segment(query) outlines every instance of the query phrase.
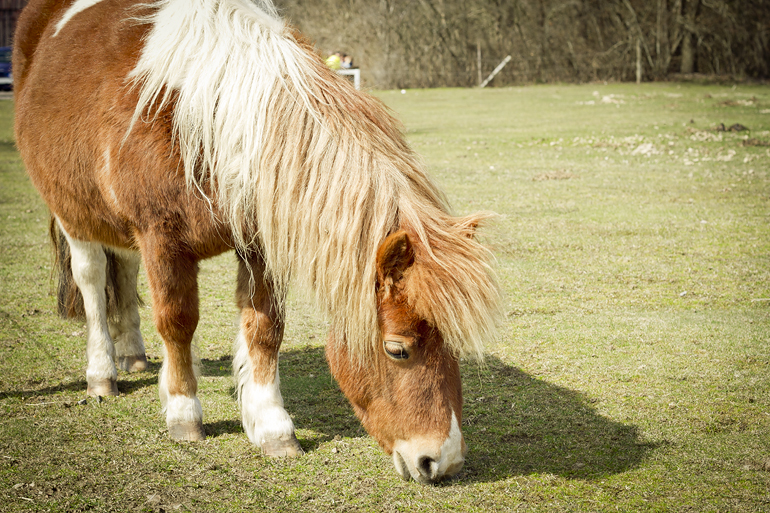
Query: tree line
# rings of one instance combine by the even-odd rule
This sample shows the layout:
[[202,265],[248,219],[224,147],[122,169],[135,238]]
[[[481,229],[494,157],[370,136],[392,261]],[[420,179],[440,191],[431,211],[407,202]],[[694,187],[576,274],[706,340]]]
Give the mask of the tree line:
[[351,54],[369,85],[380,88],[474,86],[487,76],[508,54],[513,58],[492,82],[496,85],[556,81],[579,82],[599,80],[662,80],[674,74],[698,73],[736,78],[764,79],[770,77],[770,0],[276,0],[277,4],[289,21],[313,40],[324,55],[338,50]]

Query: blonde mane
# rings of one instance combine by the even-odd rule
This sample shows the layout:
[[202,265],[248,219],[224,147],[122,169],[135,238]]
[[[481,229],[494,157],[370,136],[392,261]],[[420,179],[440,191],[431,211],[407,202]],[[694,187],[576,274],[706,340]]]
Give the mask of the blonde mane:
[[150,107],[156,112],[169,101],[174,103],[174,138],[180,146],[188,185],[199,190],[213,190],[217,215],[232,228],[236,250],[243,254],[259,251],[281,298],[293,281],[306,290],[312,290],[318,303],[327,311],[337,335],[345,338],[353,355],[368,356],[379,340],[375,289],[377,248],[390,232],[404,227],[412,236],[417,256],[407,292],[412,305],[441,331],[447,348],[458,356],[482,354],[484,340],[494,335],[498,311],[498,291],[485,249],[468,235],[481,216],[462,220],[451,216],[444,197],[426,175],[420,162],[405,142],[399,125],[377,100],[352,88],[349,83],[332,72],[300,37],[279,20],[270,0],[162,0],[146,21],[152,24],[141,57],[130,77],[140,90],[133,123],[142,122]]

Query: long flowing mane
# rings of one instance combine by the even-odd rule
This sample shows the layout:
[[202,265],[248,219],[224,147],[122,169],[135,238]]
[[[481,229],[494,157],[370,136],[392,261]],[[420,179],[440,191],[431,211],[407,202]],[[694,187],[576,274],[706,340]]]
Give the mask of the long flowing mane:
[[260,252],[280,296],[286,293],[291,281],[311,291],[330,316],[334,329],[346,339],[352,353],[368,355],[379,338],[375,292],[377,247],[388,234],[401,227],[416,237],[416,260],[408,293],[410,301],[441,331],[448,349],[458,355],[481,355],[484,340],[494,335],[498,306],[498,291],[485,249],[468,235],[483,215],[462,220],[451,216],[443,195],[425,174],[422,164],[407,145],[399,125],[379,101],[356,90],[330,70],[299,35],[280,21],[270,0],[161,0],[143,21],[152,24],[137,65],[130,77],[140,93],[133,123],[153,121],[150,114],[173,102],[174,139],[180,146],[188,186],[212,192],[216,213],[232,230],[237,252]]

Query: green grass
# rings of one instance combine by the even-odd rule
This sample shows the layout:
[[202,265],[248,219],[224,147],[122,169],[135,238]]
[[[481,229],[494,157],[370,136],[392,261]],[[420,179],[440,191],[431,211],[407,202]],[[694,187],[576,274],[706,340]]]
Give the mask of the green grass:
[[[84,326],[55,317],[46,209],[29,183],[12,142],[12,102],[0,102],[0,467],[0,500],[5,511],[243,511],[768,511],[770,507],[770,145],[769,88],[652,84],[624,85],[546,86],[481,90],[418,90],[377,92],[402,118],[409,138],[459,213],[490,209],[501,214],[484,237],[494,250],[505,295],[505,322],[500,339],[489,347],[485,365],[463,362],[465,400],[463,430],[471,452],[458,479],[431,488],[401,481],[376,443],[366,435],[330,375],[322,355],[326,324],[311,305],[292,298],[281,363],[284,397],[307,455],[292,461],[266,460],[249,444],[241,428],[230,376],[231,342],[235,336],[234,257],[228,254],[205,263],[201,272],[202,318],[197,335],[203,369],[200,390],[208,439],[199,445],[168,441],[156,394],[161,344],[146,308],[141,312],[151,366],[149,372],[119,376],[120,397],[78,405],[85,396]],[[748,132],[716,132],[718,123],[746,125]]]

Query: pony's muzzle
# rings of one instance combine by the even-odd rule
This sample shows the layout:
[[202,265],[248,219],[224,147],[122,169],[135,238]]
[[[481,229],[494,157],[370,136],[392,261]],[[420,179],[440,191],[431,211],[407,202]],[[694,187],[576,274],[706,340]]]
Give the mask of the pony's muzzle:
[[432,440],[426,437],[420,437],[407,440],[397,440],[393,447],[393,460],[397,473],[405,480],[413,479],[423,484],[433,484],[441,480],[456,475],[463,467],[467,450],[456,418],[453,412],[449,434],[445,440]]

